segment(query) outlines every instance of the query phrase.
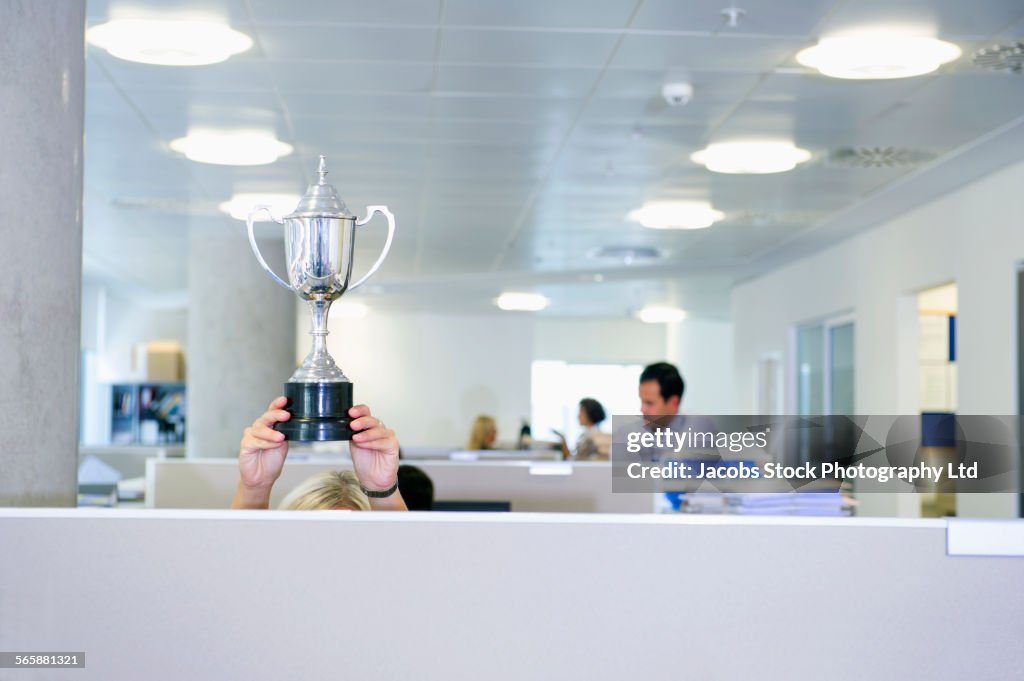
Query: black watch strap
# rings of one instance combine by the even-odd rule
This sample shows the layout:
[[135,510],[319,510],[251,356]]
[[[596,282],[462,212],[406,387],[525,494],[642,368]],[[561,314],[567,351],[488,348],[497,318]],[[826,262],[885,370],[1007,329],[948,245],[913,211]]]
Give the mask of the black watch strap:
[[396,478],[394,485],[388,489],[380,491],[370,490],[361,485],[362,490],[368,498],[386,498],[392,496],[398,489],[398,482]]

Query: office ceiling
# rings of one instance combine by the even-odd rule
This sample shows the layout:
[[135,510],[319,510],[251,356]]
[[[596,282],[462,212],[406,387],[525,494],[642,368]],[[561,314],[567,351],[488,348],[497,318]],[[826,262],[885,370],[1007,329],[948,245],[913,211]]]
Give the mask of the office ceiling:
[[[729,0],[213,0],[180,2],[89,0],[89,25],[123,15],[220,16],[255,40],[254,48],[221,64],[187,68],[123,62],[90,45],[87,56],[85,200],[85,276],[114,283],[133,296],[157,304],[181,302],[187,289],[188,240],[233,235],[245,252],[244,225],[216,209],[235,192],[301,192],[314,175],[317,154],[327,154],[332,182],[355,213],[368,204],[388,204],[399,221],[395,249],[362,299],[381,309],[490,312],[500,290],[536,290],[553,300],[545,314],[624,316],[646,303],[677,303],[698,317],[727,318],[732,284],[851,235],[1022,156],[1024,77],[983,70],[970,63],[970,53],[993,42],[1024,38],[1024,3],[1020,0],[736,0],[746,12],[732,28],[721,13]],[[826,78],[796,63],[795,53],[831,33],[860,25],[932,26],[938,37],[958,43],[965,55],[933,75],[889,81],[845,81]],[[196,126],[247,127],[269,126],[296,151],[269,166],[233,167],[197,164],[170,150],[168,143]],[[689,154],[716,140],[769,134],[788,136],[815,156],[792,172],[758,176],[716,175],[689,161]],[[708,199],[727,216],[708,230],[650,231],[624,218],[647,199]],[[888,168],[844,164],[836,150],[891,147],[910,150],[913,162]],[[682,108],[657,107],[661,84],[682,76],[693,82],[694,99]],[[614,246],[658,248],[663,257],[651,262],[596,258],[595,251]],[[382,223],[359,234],[356,270],[371,263],[384,231]]]

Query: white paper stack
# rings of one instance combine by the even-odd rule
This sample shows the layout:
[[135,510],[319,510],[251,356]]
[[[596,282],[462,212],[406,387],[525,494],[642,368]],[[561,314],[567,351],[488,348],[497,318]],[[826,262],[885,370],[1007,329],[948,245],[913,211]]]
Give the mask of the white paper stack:
[[691,513],[723,513],[747,515],[831,516],[845,516],[851,514],[851,501],[839,492],[781,492],[777,493],[692,493],[684,495],[684,511]]
[[847,499],[838,492],[781,492],[779,493],[747,493],[727,495],[726,504],[730,512],[746,515],[785,515],[808,516],[842,516],[851,514]]

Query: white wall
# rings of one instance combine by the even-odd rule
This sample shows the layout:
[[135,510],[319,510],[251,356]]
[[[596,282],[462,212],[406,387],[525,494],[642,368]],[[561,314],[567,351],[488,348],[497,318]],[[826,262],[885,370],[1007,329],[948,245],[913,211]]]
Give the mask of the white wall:
[[[688,385],[685,406],[698,411],[731,413],[732,380],[721,378],[732,373],[729,324],[686,320],[682,338],[670,349],[665,325],[651,325],[631,320],[534,317],[528,314],[462,316],[426,314],[394,315],[374,311],[359,321],[331,316],[328,348],[355,386],[356,402],[366,402],[390,425],[398,430],[401,441],[410,446],[463,447],[473,418],[480,413],[492,414],[498,420],[499,442],[514,443],[522,420],[530,415],[530,370],[533,360],[559,360],[576,363],[644,364],[662,360],[679,361]],[[297,319],[299,361],[310,348],[308,310],[300,308]]]
[[136,343],[162,339],[177,340],[186,350],[187,362],[187,309],[169,309],[148,307],[126,298],[121,297],[107,288],[106,293],[104,345],[100,355],[100,380],[109,382],[136,379],[131,367],[132,346]]
[[[388,425],[396,429],[403,444],[418,446],[459,447],[465,444],[473,419],[479,414],[490,414],[497,419],[500,441],[516,440],[521,419],[529,417],[533,326],[526,315],[462,316],[427,314],[390,315],[374,312],[359,320],[329,317],[328,349],[354,385],[355,401],[367,403]],[[310,349],[308,310],[304,306],[299,310],[297,354],[303,357]]]
[[[1024,169],[1024,162],[1004,169],[944,197],[821,252],[736,287],[733,296],[737,408],[744,414],[755,410],[754,365],[760,355],[769,352],[785,353],[787,404],[792,404],[792,358],[787,355],[787,336],[792,325],[851,310],[855,318],[855,404],[859,414],[898,414],[907,410],[907,372],[901,370],[901,348],[912,347],[900,335],[901,315],[915,307],[906,305],[907,296],[934,285],[955,281],[960,292],[957,332],[958,398],[960,414],[1016,414],[1015,295],[1017,265],[1024,257]],[[977,499],[963,499],[958,508],[964,513],[1016,515],[1016,500],[1010,495],[974,495]]]
[[546,318],[540,317],[534,321],[534,360],[558,360],[574,363],[631,364],[647,364],[665,359],[666,339],[666,324],[649,324],[627,319]]
[[667,360],[678,366],[685,382],[682,410],[686,412],[709,414],[735,414],[735,392],[733,358],[733,323],[713,320],[687,319],[679,323],[668,325],[667,340]]

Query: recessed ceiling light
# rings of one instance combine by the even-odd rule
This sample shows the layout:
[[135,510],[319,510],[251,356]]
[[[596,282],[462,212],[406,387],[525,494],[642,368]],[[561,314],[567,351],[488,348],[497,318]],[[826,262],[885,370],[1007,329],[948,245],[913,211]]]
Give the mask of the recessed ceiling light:
[[799,148],[787,141],[762,141],[752,140],[709,144],[708,147],[691,155],[690,159],[714,172],[737,174],[762,174],[783,172],[791,170],[798,164],[812,158],[809,151]]
[[169,145],[172,149],[181,153],[191,160],[211,164],[244,166],[269,164],[292,152],[293,146],[278,140],[272,133],[259,130],[191,130],[187,136],[173,140]]
[[805,49],[798,53],[796,59],[800,64],[816,69],[826,76],[848,79],[886,79],[910,77],[931,72],[960,56],[962,50],[954,44],[929,37],[896,35],[891,33],[863,33],[837,36],[823,39],[816,46]]
[[646,323],[667,323],[680,322],[686,318],[686,312],[682,309],[666,306],[650,305],[644,307],[636,313],[638,319]]
[[160,65],[193,66],[218,63],[249,49],[254,44],[250,37],[222,23],[199,21],[124,19],[110,22],[90,28],[86,34],[89,42],[107,51],[113,56],[129,61]]
[[638,222],[645,227],[656,229],[699,229],[708,227],[725,216],[723,212],[713,209],[708,202],[686,201],[661,201],[645,203],[643,207],[630,212],[626,218]]
[[[246,220],[253,208],[259,205],[269,206],[271,214],[276,218],[280,219],[294,210],[301,199],[298,194],[273,194],[242,193],[233,195],[231,199],[219,204],[220,210],[239,220]],[[254,222],[269,221],[270,217],[262,211],[254,217]]]
[[500,295],[495,302],[500,309],[508,311],[539,311],[544,309],[549,305],[550,301],[544,295],[533,293],[511,292],[507,292]]

